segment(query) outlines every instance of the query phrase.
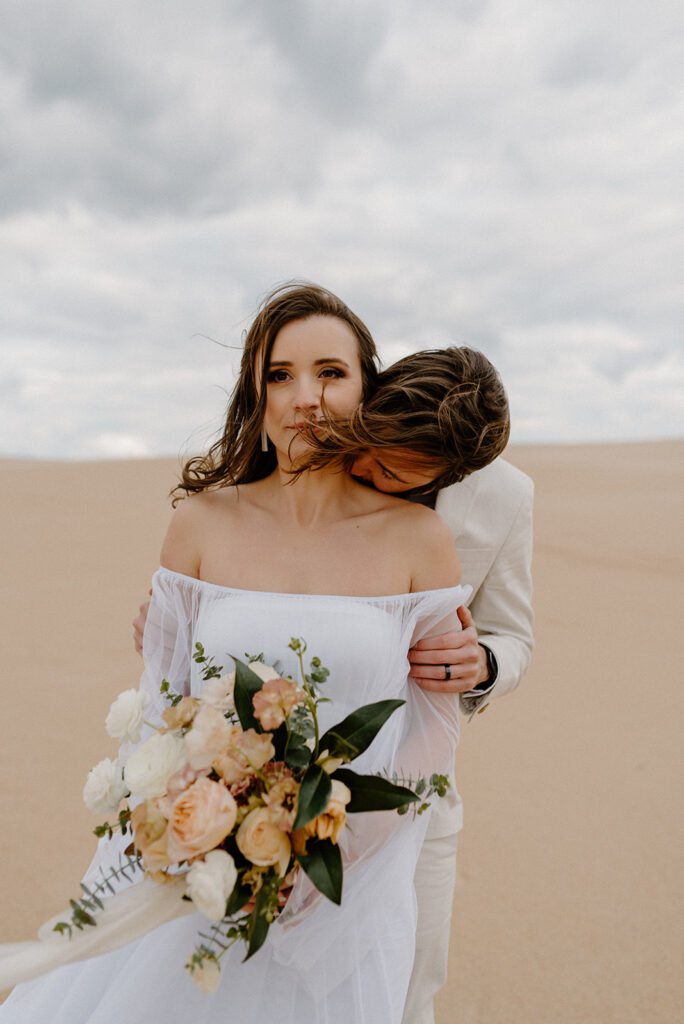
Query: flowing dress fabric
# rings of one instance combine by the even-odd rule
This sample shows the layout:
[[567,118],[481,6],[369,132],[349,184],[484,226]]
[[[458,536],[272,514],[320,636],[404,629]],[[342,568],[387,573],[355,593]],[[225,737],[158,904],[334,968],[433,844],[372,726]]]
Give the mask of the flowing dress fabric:
[[[209,923],[199,913],[181,917],[112,952],[60,968],[32,982],[18,986],[0,1009],[1,1024],[121,1024],[162,1020],[167,1024],[247,1024],[277,1019],[280,1024],[370,1024],[400,1022],[413,959],[416,919],[413,876],[429,815],[382,813],[349,815],[340,839],[345,869],[342,906],[338,907],[319,895],[301,871],[284,912],[271,927],[265,946],[245,964],[243,946],[235,945],[221,959],[221,982],[214,994],[203,994],[191,981],[183,967]],[[321,692],[331,700],[318,707],[322,731],[363,704],[390,698],[406,700],[352,767],[359,772],[398,772],[406,777],[451,772],[458,735],[458,702],[448,695],[425,692],[408,680],[407,648],[419,638],[459,627],[455,609],[468,597],[464,587],[385,597],[316,596],[242,591],[196,580],[163,568],[156,573],[144,641],[145,669],[140,686],[152,695],[147,719],[155,721],[167,705],[158,691],[163,677],[180,693],[198,695],[204,682],[192,655],[197,640],[225,671],[232,670],[232,656],[263,654],[264,661],[297,678],[299,663],[288,647],[291,637],[302,636],[308,645],[305,661],[316,654],[331,673]],[[116,860],[129,839],[102,840],[84,881],[97,880]]]

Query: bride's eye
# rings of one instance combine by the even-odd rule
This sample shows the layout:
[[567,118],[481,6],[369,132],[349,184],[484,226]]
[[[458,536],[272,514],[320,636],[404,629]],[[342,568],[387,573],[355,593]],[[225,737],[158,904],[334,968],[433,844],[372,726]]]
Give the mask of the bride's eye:
[[285,381],[289,378],[286,370],[282,369],[275,369],[267,372],[267,383],[280,383]]
[[327,379],[341,378],[345,376],[344,371],[338,368],[334,367],[327,367],[322,370],[320,376],[324,377]]

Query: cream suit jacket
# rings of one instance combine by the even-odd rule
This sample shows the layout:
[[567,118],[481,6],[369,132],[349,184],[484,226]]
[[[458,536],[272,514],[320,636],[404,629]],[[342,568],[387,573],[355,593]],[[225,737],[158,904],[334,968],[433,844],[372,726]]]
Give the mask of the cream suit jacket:
[[[494,652],[498,665],[498,678],[493,688],[484,695],[464,694],[460,699],[462,710],[471,717],[477,711],[483,711],[493,699],[514,689],[529,666],[533,644],[532,582],[531,577],[533,482],[528,476],[500,457],[487,467],[440,491],[435,508],[450,528],[461,563],[462,581],[474,587],[468,603],[481,640]],[[462,824],[462,805],[455,787],[448,797],[437,801],[432,811],[428,835],[435,837],[446,835],[458,830]]]

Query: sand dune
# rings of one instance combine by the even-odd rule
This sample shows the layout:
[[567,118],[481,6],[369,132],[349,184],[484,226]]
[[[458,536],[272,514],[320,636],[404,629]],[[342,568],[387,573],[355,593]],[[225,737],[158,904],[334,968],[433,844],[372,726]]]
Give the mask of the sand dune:
[[[531,671],[518,692],[494,704],[464,729],[456,773],[466,804],[466,827],[461,840],[449,983],[438,999],[438,1024],[663,1024],[684,1019],[682,884],[681,723],[682,719],[681,588],[684,571],[684,442],[639,445],[511,448],[507,457],[533,476],[537,486],[535,562],[537,646]],[[112,696],[138,681],[139,663],[129,641],[129,621],[146,592],[170,511],[166,495],[174,480],[175,460],[66,464],[5,460],[0,463],[3,488],[2,661],[4,666],[2,772],[4,900],[0,939],[26,938],[74,893],[93,846],[89,831],[96,820],[81,804],[81,787],[90,764],[114,750],[102,726]]]

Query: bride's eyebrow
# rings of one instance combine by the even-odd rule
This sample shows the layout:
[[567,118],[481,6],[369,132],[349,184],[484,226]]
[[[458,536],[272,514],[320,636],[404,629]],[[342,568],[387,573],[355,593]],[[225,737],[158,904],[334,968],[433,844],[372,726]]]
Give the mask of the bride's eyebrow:
[[[338,357],[332,356],[330,357],[320,358],[314,361],[313,366],[336,364],[349,369],[349,364],[344,360]],[[269,368],[278,367],[283,367],[288,368],[294,365],[292,361],[278,360],[278,361],[269,361]]]

